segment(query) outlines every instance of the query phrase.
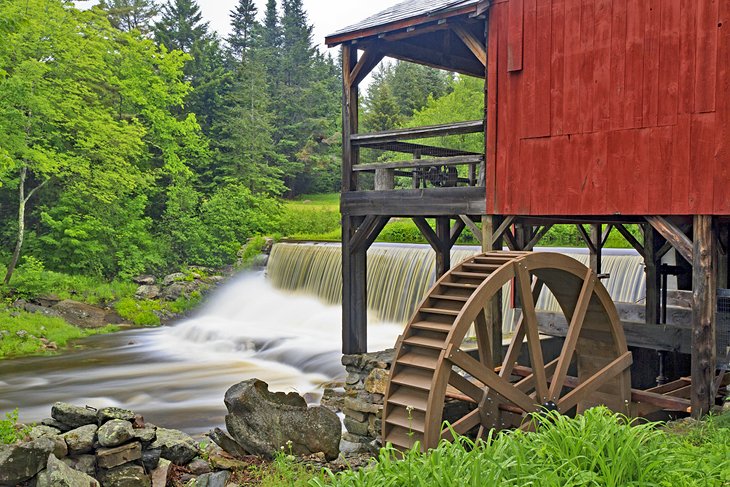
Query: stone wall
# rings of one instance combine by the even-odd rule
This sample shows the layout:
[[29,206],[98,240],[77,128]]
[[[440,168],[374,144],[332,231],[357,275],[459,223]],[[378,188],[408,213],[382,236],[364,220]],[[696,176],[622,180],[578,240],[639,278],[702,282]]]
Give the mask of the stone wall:
[[352,451],[359,451],[366,450],[375,451],[381,447],[382,414],[384,397],[389,371],[395,355],[394,348],[379,352],[354,355],[343,355],[342,362],[347,372],[343,413],[345,417],[344,424],[347,432],[343,434],[343,446]]

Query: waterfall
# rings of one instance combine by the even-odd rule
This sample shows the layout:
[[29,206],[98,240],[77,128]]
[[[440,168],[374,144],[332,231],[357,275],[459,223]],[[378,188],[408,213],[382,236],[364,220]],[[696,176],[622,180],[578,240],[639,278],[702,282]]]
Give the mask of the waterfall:
[[[435,281],[435,256],[430,247],[423,245],[393,244],[375,244],[368,251],[368,303],[370,314],[382,321],[404,323],[408,320],[427,291]],[[279,243],[273,247],[267,270],[267,277],[275,287],[299,293],[317,296],[329,304],[341,303],[341,252],[339,244],[321,243]],[[603,272],[611,276],[602,281],[615,302],[641,302],[645,296],[645,276],[642,258],[632,251],[606,249],[603,258]],[[510,292],[503,292],[503,303],[505,332],[511,332],[515,312],[509,305]],[[452,250],[451,261],[453,265],[479,252],[477,247],[457,247]],[[560,311],[556,301],[548,291],[544,291],[538,301],[536,308],[551,311]],[[545,249],[540,251],[560,251],[588,265],[589,255],[582,249]]]

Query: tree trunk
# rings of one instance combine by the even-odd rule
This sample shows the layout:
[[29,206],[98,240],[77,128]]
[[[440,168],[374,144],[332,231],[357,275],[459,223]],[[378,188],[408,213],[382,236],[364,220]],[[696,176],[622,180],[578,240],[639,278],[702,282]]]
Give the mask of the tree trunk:
[[27,175],[27,166],[23,165],[20,175],[19,188],[18,230],[17,235],[16,246],[13,255],[7,269],[3,284],[8,285],[13,274],[19,258],[24,239],[25,219],[25,209],[27,201],[25,194],[25,183]]

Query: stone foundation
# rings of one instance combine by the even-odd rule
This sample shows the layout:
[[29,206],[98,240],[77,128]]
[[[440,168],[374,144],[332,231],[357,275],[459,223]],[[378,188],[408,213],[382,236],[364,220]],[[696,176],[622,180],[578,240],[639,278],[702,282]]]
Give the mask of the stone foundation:
[[344,422],[347,432],[343,434],[343,441],[349,450],[356,451],[368,450],[375,451],[381,447],[382,414],[384,397],[389,371],[395,355],[394,348],[379,352],[354,355],[344,355],[341,360],[347,372],[343,413],[345,417]]

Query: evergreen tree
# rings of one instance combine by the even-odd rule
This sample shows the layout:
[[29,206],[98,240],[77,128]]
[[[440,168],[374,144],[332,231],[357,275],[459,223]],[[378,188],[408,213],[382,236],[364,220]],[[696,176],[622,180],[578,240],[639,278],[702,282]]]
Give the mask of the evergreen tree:
[[199,6],[196,0],[169,0],[161,9],[161,17],[155,26],[155,37],[158,42],[165,45],[168,50],[179,50],[185,53],[190,53],[196,43],[207,41],[211,39],[208,22],[203,22]]
[[144,35],[150,34],[151,28],[151,21],[158,12],[158,8],[152,0],[100,0],[99,7],[106,11],[111,24],[116,28],[125,31],[137,30]]
[[231,32],[227,40],[231,55],[238,60],[242,60],[253,46],[254,39],[257,29],[257,24],[256,20],[257,10],[254,0],[239,0],[237,7],[230,12],[231,22]]
[[278,50],[281,45],[281,30],[280,26],[276,0],[267,0],[263,28],[262,43],[262,47],[266,49]]

